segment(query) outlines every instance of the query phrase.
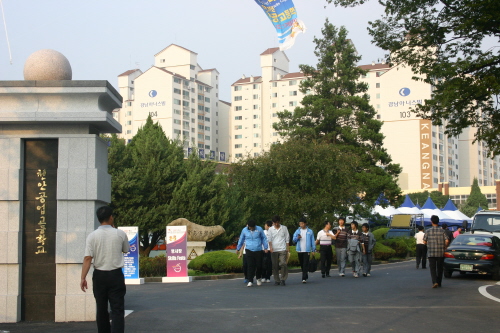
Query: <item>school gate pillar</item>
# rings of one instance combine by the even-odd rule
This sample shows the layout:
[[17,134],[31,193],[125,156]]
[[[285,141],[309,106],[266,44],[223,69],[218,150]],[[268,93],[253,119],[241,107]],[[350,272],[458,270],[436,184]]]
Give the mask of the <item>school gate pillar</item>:
[[[86,236],[99,225],[94,214],[97,208],[110,202],[111,196],[111,179],[107,169],[107,143],[98,136],[102,133],[121,133],[121,125],[112,117],[112,110],[121,107],[122,97],[107,81],[72,81],[70,64],[62,54],[51,50],[43,50],[34,53],[25,64],[25,81],[0,81],[0,245],[0,322],[35,321],[95,321],[95,303],[90,279],[87,293],[82,292],[79,286]],[[30,59],[35,64],[34,68],[29,68]]]

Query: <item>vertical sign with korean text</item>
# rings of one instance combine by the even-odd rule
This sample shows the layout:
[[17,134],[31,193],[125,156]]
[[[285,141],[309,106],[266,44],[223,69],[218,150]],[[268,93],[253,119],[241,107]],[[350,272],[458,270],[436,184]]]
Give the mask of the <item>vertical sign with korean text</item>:
[[187,226],[166,226],[166,248],[167,254],[166,258],[167,262],[167,270],[166,268],[167,277],[188,277],[187,264]]
[[139,252],[138,231],[138,227],[134,226],[129,226],[125,227],[117,227],[126,233],[129,241],[129,252],[124,254],[124,263],[123,272],[125,279],[139,279]]
[[24,140],[24,170],[23,193],[22,262],[21,320],[32,321],[55,321],[56,263],[55,265],[57,218],[57,197],[58,139]]

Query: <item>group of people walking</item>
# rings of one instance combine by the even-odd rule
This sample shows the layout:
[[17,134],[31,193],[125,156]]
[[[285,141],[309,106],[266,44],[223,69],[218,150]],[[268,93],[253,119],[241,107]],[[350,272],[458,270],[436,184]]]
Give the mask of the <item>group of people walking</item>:
[[[359,231],[359,224],[355,221],[351,222],[349,231],[345,225],[345,218],[339,218],[337,227],[332,230],[331,222],[326,221],[322,230],[318,232],[315,240],[314,233],[307,225],[306,218],[300,218],[299,227],[294,233],[292,239],[297,251],[302,273],[302,283],[307,283],[310,257],[316,252],[316,245],[319,245],[321,274],[323,278],[330,277],[330,273],[333,256],[332,241],[336,252],[339,276],[344,277],[347,259],[351,263],[353,275],[356,279],[361,273],[365,278],[370,276],[373,249],[376,242],[374,235],[369,231],[369,225],[365,222]],[[241,232],[236,250],[240,258],[243,254],[243,263],[246,283],[248,287],[252,287],[255,276],[258,287],[264,282],[270,283],[271,271],[275,284],[285,286],[288,275],[287,263],[290,253],[289,249],[290,241],[287,227],[281,224],[280,216],[274,216],[271,221],[266,222],[263,229],[257,225],[252,219]]]

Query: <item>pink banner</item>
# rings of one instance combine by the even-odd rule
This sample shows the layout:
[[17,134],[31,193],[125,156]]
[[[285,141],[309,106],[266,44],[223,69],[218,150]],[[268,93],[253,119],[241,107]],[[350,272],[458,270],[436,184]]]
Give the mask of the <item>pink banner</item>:
[[166,255],[167,277],[188,277],[187,262],[187,226],[167,226],[166,237]]

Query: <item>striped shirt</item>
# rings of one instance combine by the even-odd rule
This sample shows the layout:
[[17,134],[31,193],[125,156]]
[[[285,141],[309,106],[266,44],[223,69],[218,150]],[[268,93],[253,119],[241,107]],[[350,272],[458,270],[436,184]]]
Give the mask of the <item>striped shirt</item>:
[[444,257],[444,253],[446,248],[446,240],[448,240],[448,236],[446,234],[445,230],[437,226],[433,226],[427,230],[424,236],[424,241],[427,241],[427,257]]
[[[329,236],[327,234],[324,230],[320,230],[317,235],[317,240],[319,240],[319,244],[322,245],[330,245],[331,247],[332,242],[332,238]],[[334,235],[332,231],[330,230],[329,229],[328,234]]]
[[[336,248],[347,248],[347,230],[344,226],[341,230],[341,231],[336,238],[335,245]],[[340,227],[334,229],[334,234],[336,234],[338,229],[340,229]]]

